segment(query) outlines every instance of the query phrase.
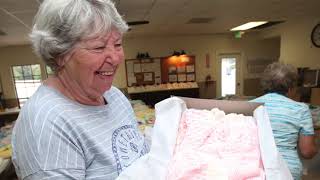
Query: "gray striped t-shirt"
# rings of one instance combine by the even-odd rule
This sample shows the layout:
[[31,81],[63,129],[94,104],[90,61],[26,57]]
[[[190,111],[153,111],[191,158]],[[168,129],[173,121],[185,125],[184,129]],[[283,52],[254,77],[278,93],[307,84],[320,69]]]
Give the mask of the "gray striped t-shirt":
[[109,104],[98,106],[91,106],[80,104],[67,98],[55,90],[42,84],[33,96],[29,99],[21,110],[20,114],[14,128],[12,138],[13,154],[12,159],[18,175],[21,179],[53,179],[57,180],[64,179],[96,179],[111,180],[115,179],[122,170],[127,167],[136,159],[147,153],[148,149],[143,137],[138,131],[134,113],[128,100],[117,88],[113,87],[103,95]]

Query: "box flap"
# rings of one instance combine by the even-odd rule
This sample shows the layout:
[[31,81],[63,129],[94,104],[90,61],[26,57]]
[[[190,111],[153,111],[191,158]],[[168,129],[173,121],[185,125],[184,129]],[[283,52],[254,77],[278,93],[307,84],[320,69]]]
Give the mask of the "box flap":
[[258,106],[263,105],[262,103],[258,103],[243,101],[235,101],[223,100],[203,99],[193,98],[181,97],[177,97],[186,102],[187,108],[201,109],[205,109],[210,110],[213,108],[217,108],[224,111],[227,114],[232,113],[243,114],[249,116],[253,116],[253,112]]

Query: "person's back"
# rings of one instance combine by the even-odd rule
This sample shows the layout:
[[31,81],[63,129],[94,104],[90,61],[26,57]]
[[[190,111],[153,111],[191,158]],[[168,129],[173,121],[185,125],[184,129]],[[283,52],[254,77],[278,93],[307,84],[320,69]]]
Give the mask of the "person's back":
[[273,131],[277,146],[281,149],[296,149],[298,140],[298,136],[300,132],[306,135],[313,135],[314,133],[311,116],[310,112],[308,108],[305,104],[294,101],[282,95],[275,93],[269,93],[265,95],[255,99],[252,101],[263,103],[266,108],[268,112]]
[[298,76],[296,70],[293,66],[276,62],[271,64],[266,68],[262,77],[261,84],[263,89],[266,94],[252,101],[255,102],[263,103],[267,110],[277,147],[280,153],[286,162],[295,180],[301,179],[302,171],[302,165],[299,156],[299,152],[303,158],[312,158],[317,152],[315,144],[313,124],[310,110],[306,104],[297,102],[289,98],[293,95],[296,94],[294,89],[297,83]]
[[287,163],[288,166],[294,177],[296,177],[294,174],[296,173],[301,174],[302,167],[297,150],[299,135],[301,133],[306,136],[313,135],[314,133],[312,122],[311,115],[308,108],[306,104],[296,102],[282,95],[275,93],[269,93],[252,101],[263,103],[267,110],[270,120],[276,144],[280,153]]

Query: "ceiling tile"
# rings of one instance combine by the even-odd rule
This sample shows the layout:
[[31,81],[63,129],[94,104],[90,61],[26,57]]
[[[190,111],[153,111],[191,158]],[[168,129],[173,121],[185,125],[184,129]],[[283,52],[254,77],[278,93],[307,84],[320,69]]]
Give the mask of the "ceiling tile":
[[36,13],[36,11],[29,11],[27,12],[17,13],[13,14],[18,18],[24,23],[30,27],[32,27],[33,21],[33,19]]
[[31,10],[36,10],[38,8],[39,4],[36,0],[1,0],[0,3],[0,7],[8,11],[9,12],[13,13],[22,11]]
[[[120,12],[124,17],[126,21],[149,20],[149,24],[131,27],[132,30],[128,33],[129,37],[143,36],[148,35],[148,36],[188,34],[205,34],[228,33],[230,28],[244,23],[249,21],[258,20],[268,20],[272,21],[289,20],[293,21],[297,18],[316,18],[320,17],[320,0],[240,0],[155,0],[113,0]],[[25,25],[31,27],[33,17],[39,5],[39,0],[0,0],[0,29],[7,31],[8,35],[0,37],[0,45],[7,43],[14,43],[26,41],[30,30]],[[185,24],[192,18],[213,18],[214,20],[206,24]],[[9,13],[16,17],[14,18],[7,14]]]

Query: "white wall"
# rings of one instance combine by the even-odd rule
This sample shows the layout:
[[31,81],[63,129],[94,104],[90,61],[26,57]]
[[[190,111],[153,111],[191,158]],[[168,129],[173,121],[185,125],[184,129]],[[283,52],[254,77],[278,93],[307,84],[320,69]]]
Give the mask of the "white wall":
[[320,68],[320,48],[316,48],[316,47],[312,45],[310,36],[313,28],[317,23],[320,23],[320,18],[308,18],[306,19],[296,19],[293,21],[289,21],[275,27],[267,30],[261,33],[261,37],[265,38],[266,37],[268,38],[276,36],[281,36],[280,61],[291,64],[297,67],[303,67]]
[[[279,56],[280,43],[277,39],[257,40],[256,34],[246,34],[242,39],[236,39],[231,35],[194,36],[153,37],[137,38],[128,38],[124,40],[124,45],[126,57],[128,59],[136,57],[137,52],[147,52],[154,57],[161,57],[171,55],[174,50],[185,50],[188,54],[196,56],[196,81],[204,81],[206,76],[211,75],[215,81],[217,77],[217,62],[216,58],[219,53],[238,53],[242,54],[242,63],[243,77],[246,77],[246,69],[245,63],[246,59],[259,58],[263,57],[278,58]],[[4,48],[0,48],[1,60],[0,64],[1,66],[1,71],[0,75],[3,82],[4,94],[6,98],[15,98],[15,94],[11,76],[10,66],[16,64],[21,64],[40,63],[39,59],[33,54],[29,45],[25,46],[15,46]],[[117,74],[114,81],[114,85],[118,87],[126,87],[125,65],[123,63],[118,70]],[[205,57],[207,53],[210,55],[210,68],[206,68],[205,63]]]

